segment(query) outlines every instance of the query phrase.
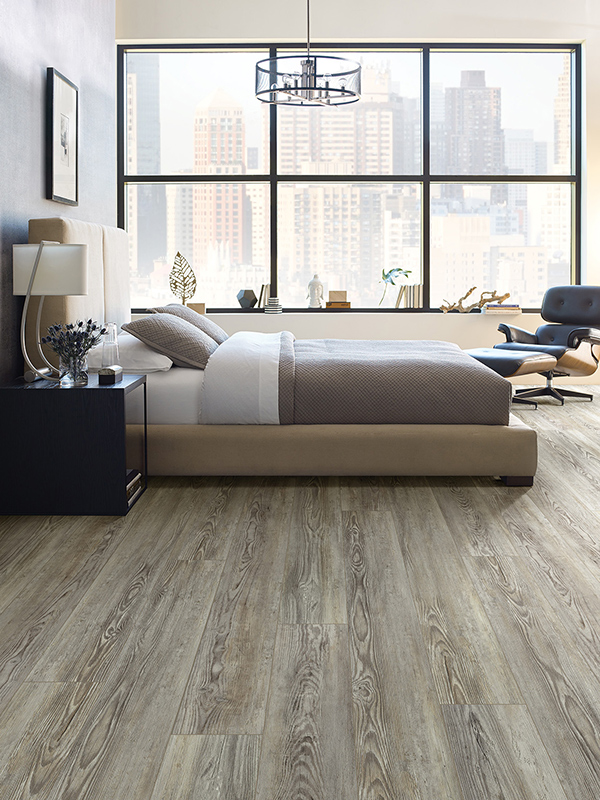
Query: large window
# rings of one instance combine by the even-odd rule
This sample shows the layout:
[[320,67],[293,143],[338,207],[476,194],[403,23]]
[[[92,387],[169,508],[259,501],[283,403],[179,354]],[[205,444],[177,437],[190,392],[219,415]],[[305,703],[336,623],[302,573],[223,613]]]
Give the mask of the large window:
[[[316,272],[328,290],[345,290],[354,309],[394,310],[436,309],[445,300],[453,301],[470,290],[507,292],[525,308],[538,308],[548,286],[580,282],[580,46],[451,45],[341,47],[334,44],[318,47],[362,63],[362,97],[358,103],[337,108],[270,107],[254,98],[254,68],[257,60],[292,51],[283,47],[120,46],[119,51],[119,223],[130,231],[132,304],[136,309],[171,301],[168,275],[178,250],[192,264],[199,284],[195,299],[214,309],[236,309],[238,290],[269,285],[286,310],[307,308],[307,284]],[[406,271],[387,292],[381,275],[395,269]],[[398,286],[417,285],[417,290],[405,291],[397,309]]]

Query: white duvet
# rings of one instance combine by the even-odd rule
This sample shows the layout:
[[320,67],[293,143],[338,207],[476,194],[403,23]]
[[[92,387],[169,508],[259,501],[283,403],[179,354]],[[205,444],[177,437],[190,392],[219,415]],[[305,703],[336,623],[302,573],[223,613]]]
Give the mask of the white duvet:
[[279,424],[279,358],[281,333],[268,334],[255,332],[237,332],[220,345],[210,358],[204,371],[200,420],[202,424]]

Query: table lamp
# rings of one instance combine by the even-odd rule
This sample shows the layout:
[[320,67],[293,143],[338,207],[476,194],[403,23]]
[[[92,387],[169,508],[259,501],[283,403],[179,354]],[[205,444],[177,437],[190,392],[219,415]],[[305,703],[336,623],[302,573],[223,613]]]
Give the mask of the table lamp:
[[[63,244],[56,242],[43,241],[38,245],[13,245],[13,295],[26,295],[22,313],[20,334],[22,354],[29,371],[25,373],[25,380],[31,382],[39,378],[56,382],[60,381],[59,372],[46,358],[41,348],[40,335],[40,323],[44,296],[87,295],[87,244]],[[25,326],[29,302],[32,295],[41,297],[37,314],[35,339],[38,354],[46,366],[41,369],[36,368],[30,359],[26,349]]]

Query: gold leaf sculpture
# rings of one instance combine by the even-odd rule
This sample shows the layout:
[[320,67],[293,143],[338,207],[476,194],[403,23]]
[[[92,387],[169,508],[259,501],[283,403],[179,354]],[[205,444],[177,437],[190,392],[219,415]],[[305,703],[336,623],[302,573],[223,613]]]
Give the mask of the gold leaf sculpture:
[[180,299],[183,305],[193,296],[196,290],[197,284],[195,275],[189,263],[181,253],[177,252],[172,270],[169,275],[169,283],[171,291],[174,295]]

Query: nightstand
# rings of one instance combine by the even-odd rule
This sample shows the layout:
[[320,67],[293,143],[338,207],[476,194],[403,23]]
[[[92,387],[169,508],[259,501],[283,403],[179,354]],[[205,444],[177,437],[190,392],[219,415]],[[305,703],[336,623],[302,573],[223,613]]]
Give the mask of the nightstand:
[[[146,375],[124,375],[121,382],[107,386],[99,386],[97,375],[90,375],[88,385],[84,387],[61,388],[58,384],[46,381],[22,382],[0,388],[0,445],[3,454],[0,460],[0,514],[65,515],[125,515],[147,486],[147,440]],[[126,439],[125,396],[136,389],[144,392],[144,474],[139,481],[126,464]]]

